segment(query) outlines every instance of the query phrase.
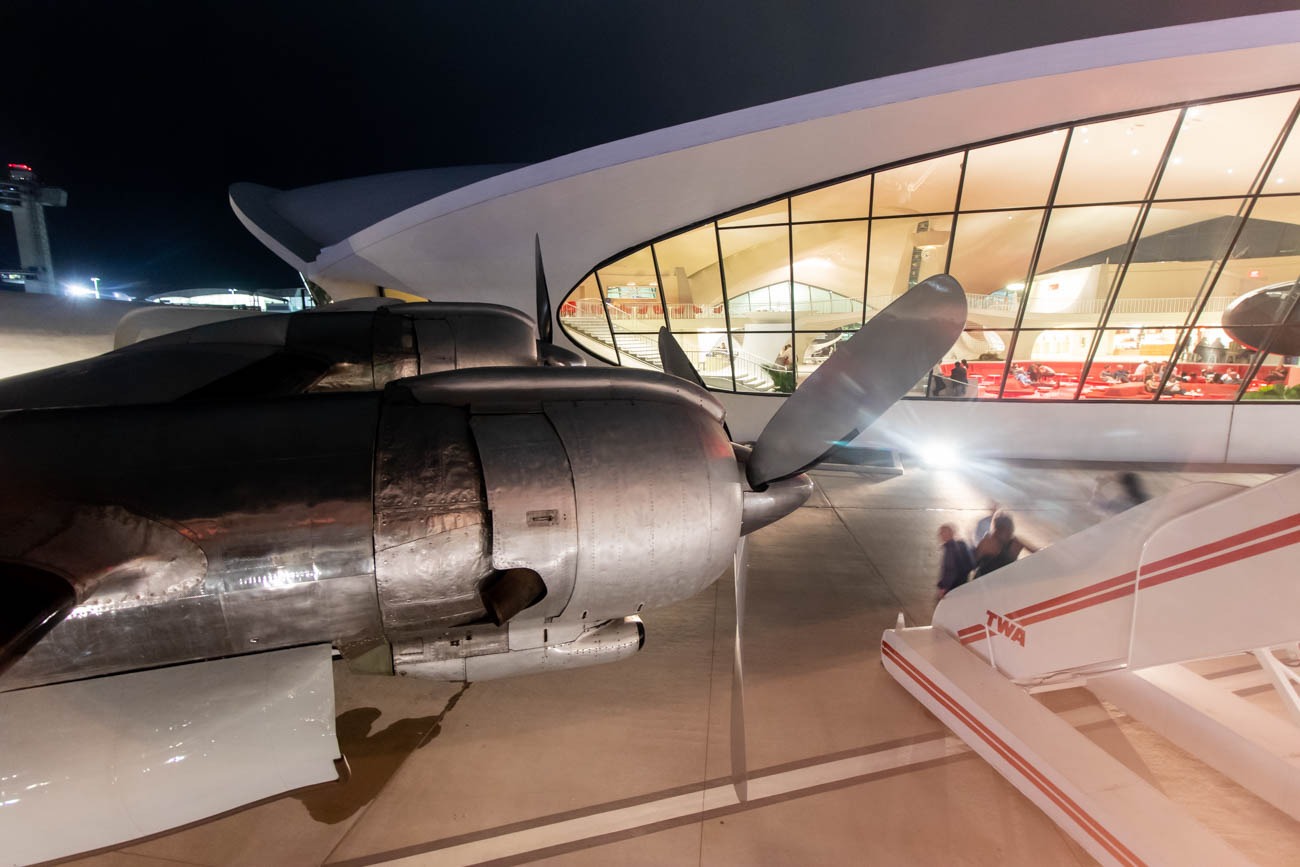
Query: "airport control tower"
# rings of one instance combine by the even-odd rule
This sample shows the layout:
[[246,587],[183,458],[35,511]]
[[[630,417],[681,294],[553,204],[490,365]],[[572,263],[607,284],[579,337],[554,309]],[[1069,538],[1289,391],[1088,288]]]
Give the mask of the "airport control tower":
[[66,207],[67,195],[66,190],[41,186],[31,166],[9,163],[7,179],[0,181],[0,208],[13,214],[20,260],[19,269],[0,266],[0,281],[24,285],[27,292],[53,293],[58,291],[54,277],[49,240],[44,218],[44,207]]

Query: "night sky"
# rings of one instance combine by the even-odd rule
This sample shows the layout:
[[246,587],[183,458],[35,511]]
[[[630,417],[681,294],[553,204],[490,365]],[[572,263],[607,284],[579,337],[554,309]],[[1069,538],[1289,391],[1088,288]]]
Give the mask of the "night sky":
[[[298,276],[243,229],[228,206],[226,188],[241,179],[286,189],[360,175],[448,165],[538,161],[618,138],[785,97],[898,72],[1036,45],[1223,16],[1297,8],[1297,2],[1159,2],[1047,0],[1036,2],[770,2],[598,0],[472,0],[208,2],[204,0],[0,0],[0,28],[5,44],[4,94],[0,104],[0,161],[30,163],[44,182],[68,190],[68,208],[46,210],[58,278],[63,282],[101,276],[103,289],[121,288],[133,295],[198,286],[293,286]],[[0,216],[0,266],[18,265],[11,219]]]

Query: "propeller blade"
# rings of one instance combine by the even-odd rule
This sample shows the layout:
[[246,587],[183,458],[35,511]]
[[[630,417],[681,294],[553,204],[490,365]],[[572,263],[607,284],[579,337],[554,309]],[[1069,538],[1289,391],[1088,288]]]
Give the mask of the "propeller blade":
[[661,326],[658,337],[658,349],[662,366],[665,372],[705,388],[704,383],[699,373],[671,332],[666,326]]
[[747,775],[744,706],[743,649],[743,627],[747,573],[747,563],[746,538],[740,537],[734,556],[735,596],[735,631],[731,701],[730,737],[731,753],[732,784],[741,803],[747,802]]
[[539,341],[544,344],[549,344],[553,342],[553,319],[548,288],[544,270],[539,235],[535,234],[535,259],[537,322]]
[[866,323],[859,333],[841,346],[783,404],[759,436],[747,465],[747,477],[752,487],[761,490],[767,483],[795,475],[817,464],[837,445],[852,440],[921,379],[955,343],[966,323],[967,305],[965,294],[958,282],[949,275],[939,274],[918,283]]

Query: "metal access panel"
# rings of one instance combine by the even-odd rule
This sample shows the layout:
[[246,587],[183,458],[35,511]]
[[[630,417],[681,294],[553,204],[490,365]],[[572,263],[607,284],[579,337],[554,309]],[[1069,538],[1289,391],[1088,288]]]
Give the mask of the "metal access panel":
[[455,407],[395,404],[384,407],[378,439],[374,495],[374,534],[376,577],[384,628],[388,635],[419,632],[472,622],[484,614],[478,591],[480,581],[490,574],[488,524],[479,462],[465,411]]
[[591,400],[546,402],[546,413],[558,432],[572,467],[578,519],[578,568],[571,612],[580,618],[585,610],[591,618],[614,617],[687,598],[703,589],[728,567],[740,528],[741,496],[735,459],[721,427],[704,412],[671,411],[654,401]]
[[495,569],[528,568],[537,572],[546,584],[547,596],[526,614],[531,618],[560,616],[573,593],[577,560],[577,516],[571,466],[556,431],[542,413],[475,416],[470,423],[482,463],[490,516],[492,539],[492,565]]

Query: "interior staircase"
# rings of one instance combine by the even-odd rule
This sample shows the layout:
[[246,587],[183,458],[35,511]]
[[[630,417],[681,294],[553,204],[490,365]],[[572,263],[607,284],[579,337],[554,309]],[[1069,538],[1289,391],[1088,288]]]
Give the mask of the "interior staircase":
[[[626,330],[615,325],[617,336],[617,352],[622,363],[629,366],[642,366],[657,370],[664,370],[658,348],[657,333],[648,333]],[[771,378],[767,375],[765,363],[752,358],[742,352],[738,354],[735,375],[735,390],[743,392],[770,393],[776,391]],[[726,355],[711,356],[695,351],[687,352],[707,386],[727,391],[732,391],[732,367]],[[613,351],[615,347],[608,320],[602,316],[563,316],[562,322],[566,328]]]

